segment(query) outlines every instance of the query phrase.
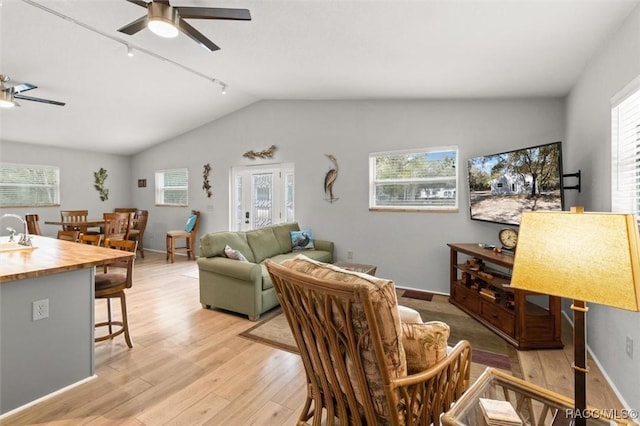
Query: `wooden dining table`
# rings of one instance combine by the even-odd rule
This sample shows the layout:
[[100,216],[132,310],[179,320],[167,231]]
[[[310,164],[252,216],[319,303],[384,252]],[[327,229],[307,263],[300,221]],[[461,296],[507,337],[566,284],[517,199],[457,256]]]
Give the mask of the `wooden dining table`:
[[78,230],[83,233],[87,233],[87,229],[91,227],[100,227],[104,226],[105,220],[103,219],[88,219],[81,221],[68,221],[58,220],[44,221],[45,224],[63,226],[64,228],[71,227]]

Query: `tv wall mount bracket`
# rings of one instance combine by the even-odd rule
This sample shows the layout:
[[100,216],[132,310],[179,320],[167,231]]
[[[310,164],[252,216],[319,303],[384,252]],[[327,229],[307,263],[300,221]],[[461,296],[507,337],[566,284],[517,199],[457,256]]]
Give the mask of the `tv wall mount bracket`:
[[575,173],[567,174],[562,175],[563,179],[566,178],[572,177],[577,178],[577,185],[569,186],[563,186],[563,190],[576,190],[581,193],[581,170],[579,170]]

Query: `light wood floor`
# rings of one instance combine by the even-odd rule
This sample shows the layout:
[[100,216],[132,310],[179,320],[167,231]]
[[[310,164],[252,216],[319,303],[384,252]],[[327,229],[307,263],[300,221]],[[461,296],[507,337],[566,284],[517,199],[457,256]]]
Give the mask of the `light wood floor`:
[[[134,349],[128,349],[122,337],[96,344],[95,361],[97,378],[0,420],[0,425],[181,425],[293,425],[305,398],[304,373],[300,358],[296,355],[242,338],[237,335],[255,324],[243,317],[200,308],[196,263],[179,256],[174,264],[165,264],[165,255],[147,251],[145,260],[138,258],[135,268],[134,287],[126,292]],[[520,352],[520,358],[524,375],[527,380],[569,396],[573,394],[571,331],[566,327],[564,350]],[[623,408],[592,362],[588,394],[589,404],[603,408]],[[103,317],[106,307],[101,301],[96,303],[96,319]]]

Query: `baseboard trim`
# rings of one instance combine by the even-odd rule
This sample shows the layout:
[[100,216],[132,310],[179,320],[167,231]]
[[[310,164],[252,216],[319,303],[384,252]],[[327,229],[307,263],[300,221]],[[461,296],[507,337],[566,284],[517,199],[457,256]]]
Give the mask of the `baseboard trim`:
[[44,401],[67,391],[90,381],[98,377],[95,374],[72,384],[57,390],[53,392],[21,406],[13,409],[7,412],[0,415],[0,421],[4,418],[15,414],[23,410],[33,406]]

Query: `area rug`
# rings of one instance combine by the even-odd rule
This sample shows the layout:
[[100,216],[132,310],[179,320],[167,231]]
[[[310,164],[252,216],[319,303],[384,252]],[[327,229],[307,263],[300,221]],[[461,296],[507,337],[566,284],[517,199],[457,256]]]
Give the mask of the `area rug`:
[[[464,339],[470,341],[472,348],[472,379],[476,377],[487,367],[494,367],[505,371],[518,377],[523,377],[515,348],[471,317],[447,301],[449,297],[420,291],[397,289],[399,304],[413,308],[420,312],[423,321],[439,320],[448,324],[451,328],[450,344],[454,344],[458,341]],[[276,308],[265,315],[259,323],[240,334],[240,336],[293,353],[299,353],[285,316],[280,308]]]

